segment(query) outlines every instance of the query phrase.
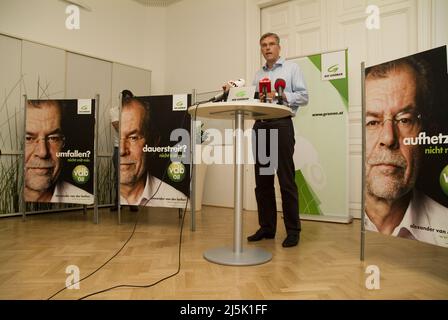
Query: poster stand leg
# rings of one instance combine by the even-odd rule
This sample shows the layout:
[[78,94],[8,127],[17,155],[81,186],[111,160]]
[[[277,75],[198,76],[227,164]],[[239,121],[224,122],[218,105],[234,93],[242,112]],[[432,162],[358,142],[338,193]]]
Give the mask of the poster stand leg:
[[115,166],[116,173],[115,171],[115,173],[117,177],[115,180],[116,186],[115,194],[117,198],[116,200],[117,206],[117,213],[118,225],[121,225],[121,212],[120,179],[120,157],[121,139],[120,135],[121,131],[121,116],[123,100],[122,92],[120,92],[119,99],[119,117],[118,134],[119,138],[118,139],[118,145],[119,151]]
[[[190,144],[191,148],[191,156],[190,161],[191,159],[190,170],[191,174],[190,189],[190,196],[191,218],[191,224],[190,228],[194,233],[196,224],[195,222],[196,210],[195,211],[196,203],[196,163],[196,156],[195,152],[196,146],[196,126],[194,116],[191,119],[191,134],[190,138],[191,142]],[[196,91],[194,88],[192,91],[193,105],[196,103],[197,99],[196,95]]]
[[[118,192],[117,207],[117,219],[118,225],[121,225],[121,207],[120,200],[119,185],[120,187],[119,181],[119,177],[118,178],[118,182],[116,188],[118,188]],[[119,172],[118,175],[119,176]],[[117,169],[118,171],[118,168]]]
[[362,127],[362,184],[361,207],[361,242],[360,240],[361,245],[360,250],[360,260],[364,262],[365,256],[365,168],[365,152],[366,148],[365,127],[365,120],[364,122],[365,116],[366,105],[365,88],[365,62],[361,62],[361,75],[362,97],[362,121],[361,119]]
[[[26,221],[26,211],[25,190],[25,142],[25,138],[23,139],[22,148],[22,171],[23,169],[22,176],[22,198],[21,202],[22,212],[22,221]],[[23,137],[27,136],[26,135],[26,127],[27,107],[27,94],[23,95],[24,101],[24,112],[23,129],[23,133],[24,131]]]
[[100,100],[100,96],[98,93],[95,98],[95,126],[94,147],[94,168],[93,185],[94,191],[93,189],[94,199],[94,223],[97,224],[99,223],[98,204],[98,197],[97,193],[98,189],[97,184],[97,174],[98,170],[97,170],[99,166],[97,164],[97,156],[98,134],[98,113]]

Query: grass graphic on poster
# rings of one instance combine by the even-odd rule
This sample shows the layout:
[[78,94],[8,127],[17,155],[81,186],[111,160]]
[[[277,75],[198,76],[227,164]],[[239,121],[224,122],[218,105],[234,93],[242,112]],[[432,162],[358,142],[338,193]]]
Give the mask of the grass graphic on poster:
[[295,181],[298,188],[299,198],[299,212],[303,214],[316,215],[322,215],[322,212],[319,206],[321,202],[314,191],[312,190],[311,186],[307,183],[305,178],[301,170],[297,170],[295,176]]
[[19,133],[23,132],[22,120],[19,118],[23,117],[23,109],[20,103],[21,89],[24,83],[22,75],[14,84],[11,88],[2,88],[1,98],[0,111],[2,118],[0,121],[0,180],[2,183],[0,187],[0,214],[14,213],[19,211],[19,196],[21,195],[22,181],[22,174],[20,169],[22,165],[22,159],[20,152],[23,140],[19,139]]

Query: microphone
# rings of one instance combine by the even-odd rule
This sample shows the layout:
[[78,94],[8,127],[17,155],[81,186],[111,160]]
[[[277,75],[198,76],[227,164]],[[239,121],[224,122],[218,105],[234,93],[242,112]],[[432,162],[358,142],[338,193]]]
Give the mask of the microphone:
[[[219,93],[209,100],[209,102],[217,102],[226,100],[229,92],[229,89],[225,90],[222,91],[224,92]],[[229,87],[243,87],[245,84],[245,80],[243,79],[240,79],[236,80],[231,80],[226,83]]]
[[267,101],[267,93],[270,93],[271,91],[271,83],[270,79],[266,77],[266,78],[261,79],[259,83],[259,93],[263,93],[264,97],[261,101],[261,98],[260,101],[266,103]]
[[283,104],[283,93],[286,86],[286,83],[284,79],[278,78],[275,82],[275,86],[274,84],[275,89],[278,94],[278,104],[281,105]]

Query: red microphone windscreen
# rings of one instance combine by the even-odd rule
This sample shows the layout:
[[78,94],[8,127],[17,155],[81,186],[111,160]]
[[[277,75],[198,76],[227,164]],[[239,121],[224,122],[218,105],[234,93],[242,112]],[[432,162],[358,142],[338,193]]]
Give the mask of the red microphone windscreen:
[[266,87],[266,92],[271,92],[271,82],[269,78],[264,78],[260,80],[259,85],[259,91],[260,93],[263,92],[263,88]]
[[280,86],[283,89],[285,89],[286,85],[286,83],[284,79],[278,78],[280,79],[277,79],[274,86],[275,86],[275,90],[278,91],[279,91]]

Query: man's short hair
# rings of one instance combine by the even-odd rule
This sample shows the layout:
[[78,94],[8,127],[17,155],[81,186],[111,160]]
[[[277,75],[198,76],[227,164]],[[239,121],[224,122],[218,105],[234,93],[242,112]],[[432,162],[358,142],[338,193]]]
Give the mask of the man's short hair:
[[376,79],[387,78],[391,72],[403,67],[409,67],[414,73],[416,84],[416,103],[417,109],[422,115],[422,119],[423,127],[426,128],[432,123],[432,117],[434,101],[432,79],[432,72],[429,64],[425,60],[412,56],[410,56],[381,64],[366,69],[366,80],[371,79]]
[[59,101],[55,100],[28,100],[28,104],[33,107],[41,109],[43,104],[53,105],[57,106],[60,110],[61,109],[61,105],[60,105]]
[[64,109],[61,102],[57,100],[28,100],[28,106],[33,107],[41,110],[43,105],[52,105],[56,106],[59,110],[60,116],[60,122],[61,130],[63,131],[65,126],[64,119],[65,119],[64,114]]
[[259,43],[261,43],[265,38],[270,37],[274,37],[276,40],[278,45],[280,45],[280,37],[275,33],[270,32],[263,34],[260,38]]
[[129,90],[126,89],[122,91],[122,97],[123,99],[128,98],[132,98],[134,96],[132,92]]

